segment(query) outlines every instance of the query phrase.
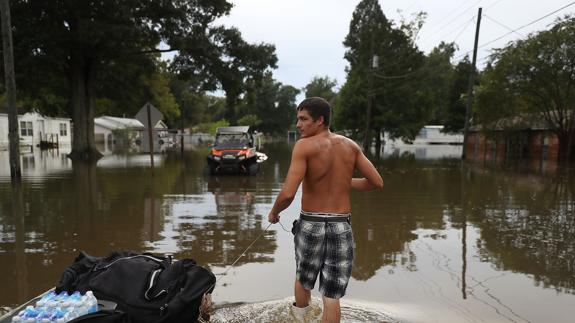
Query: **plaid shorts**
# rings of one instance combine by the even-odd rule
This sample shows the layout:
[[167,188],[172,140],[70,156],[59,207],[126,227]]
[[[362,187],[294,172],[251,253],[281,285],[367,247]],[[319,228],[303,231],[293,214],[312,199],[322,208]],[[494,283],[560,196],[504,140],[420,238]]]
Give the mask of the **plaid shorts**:
[[[319,289],[323,296],[334,299],[338,299],[344,296],[351,273],[354,254],[354,242],[350,222],[318,222],[299,219],[294,224],[293,232],[294,236],[296,264],[296,278],[306,290],[313,290],[318,274],[320,275]],[[302,214],[317,216],[340,216],[342,215],[302,212]]]

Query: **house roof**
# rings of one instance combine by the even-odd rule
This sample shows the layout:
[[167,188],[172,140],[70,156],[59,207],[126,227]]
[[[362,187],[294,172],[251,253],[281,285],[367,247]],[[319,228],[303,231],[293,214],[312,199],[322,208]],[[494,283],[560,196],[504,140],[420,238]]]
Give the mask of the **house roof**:
[[547,120],[543,116],[536,114],[524,114],[526,115],[517,116],[513,117],[503,118],[493,122],[486,125],[482,124],[476,125],[470,127],[470,131],[479,131],[486,130],[490,131],[519,130],[549,130],[553,128],[549,126]]
[[107,116],[102,116],[94,119],[95,124],[101,127],[113,130],[127,129],[138,130],[144,129],[144,125],[139,121],[135,119],[131,118],[123,118]]
[[[18,118],[22,118],[25,116],[29,116],[46,119],[47,120],[54,120],[71,121],[71,118],[63,117],[56,117],[46,116],[41,114],[37,112],[27,112],[23,114],[17,114]],[[0,116],[3,117],[8,117],[8,115],[9,114],[0,112]]]
[[441,130],[445,127],[442,125],[426,125],[422,128],[429,129],[437,129]]
[[[133,118],[124,118],[108,116],[103,116],[94,119],[95,124],[101,127],[111,130],[143,130],[147,128],[138,120]],[[154,127],[156,129],[167,129],[166,124],[160,120],[156,124]]]

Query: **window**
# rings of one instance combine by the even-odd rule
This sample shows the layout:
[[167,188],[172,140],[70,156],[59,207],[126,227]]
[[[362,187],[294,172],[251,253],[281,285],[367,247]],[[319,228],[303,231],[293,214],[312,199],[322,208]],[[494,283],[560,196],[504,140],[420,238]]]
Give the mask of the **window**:
[[33,136],[33,126],[32,122],[28,121],[22,121],[21,120],[20,125],[21,136]]
[[60,136],[67,136],[67,124],[65,123],[60,123]]

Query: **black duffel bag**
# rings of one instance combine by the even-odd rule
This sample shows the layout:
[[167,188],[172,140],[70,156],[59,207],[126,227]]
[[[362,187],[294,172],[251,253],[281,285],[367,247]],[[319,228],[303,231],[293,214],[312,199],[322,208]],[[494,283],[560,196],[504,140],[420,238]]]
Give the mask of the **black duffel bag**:
[[201,313],[201,307],[203,297],[212,292],[215,285],[215,276],[207,269],[198,265],[191,259],[183,259],[173,262],[170,257],[160,257],[155,255],[138,253],[129,252],[114,252],[106,258],[100,258],[92,257],[83,252],[77,257],[74,263],[64,272],[56,289],[58,293],[64,290],[69,292],[78,291],[82,293],[92,290],[97,299],[117,302],[117,310],[125,313],[132,322],[141,323],[196,322]]

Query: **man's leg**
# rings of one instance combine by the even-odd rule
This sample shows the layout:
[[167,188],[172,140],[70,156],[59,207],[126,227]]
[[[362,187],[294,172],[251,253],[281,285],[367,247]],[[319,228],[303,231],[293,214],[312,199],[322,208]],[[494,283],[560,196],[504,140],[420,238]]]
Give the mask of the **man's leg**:
[[306,323],[306,316],[310,307],[309,306],[311,298],[311,291],[305,289],[297,279],[296,279],[294,291],[296,302],[292,304],[291,311],[292,315],[294,316],[295,320],[294,322],[302,323]]
[[340,323],[341,312],[340,307],[340,303],[339,299],[334,299],[323,296],[323,303],[324,307],[323,308],[322,323]]
[[295,285],[295,289],[294,293],[295,293],[296,306],[300,308],[303,308],[308,306],[310,302],[311,296],[311,292],[310,290],[306,290],[296,278]]

